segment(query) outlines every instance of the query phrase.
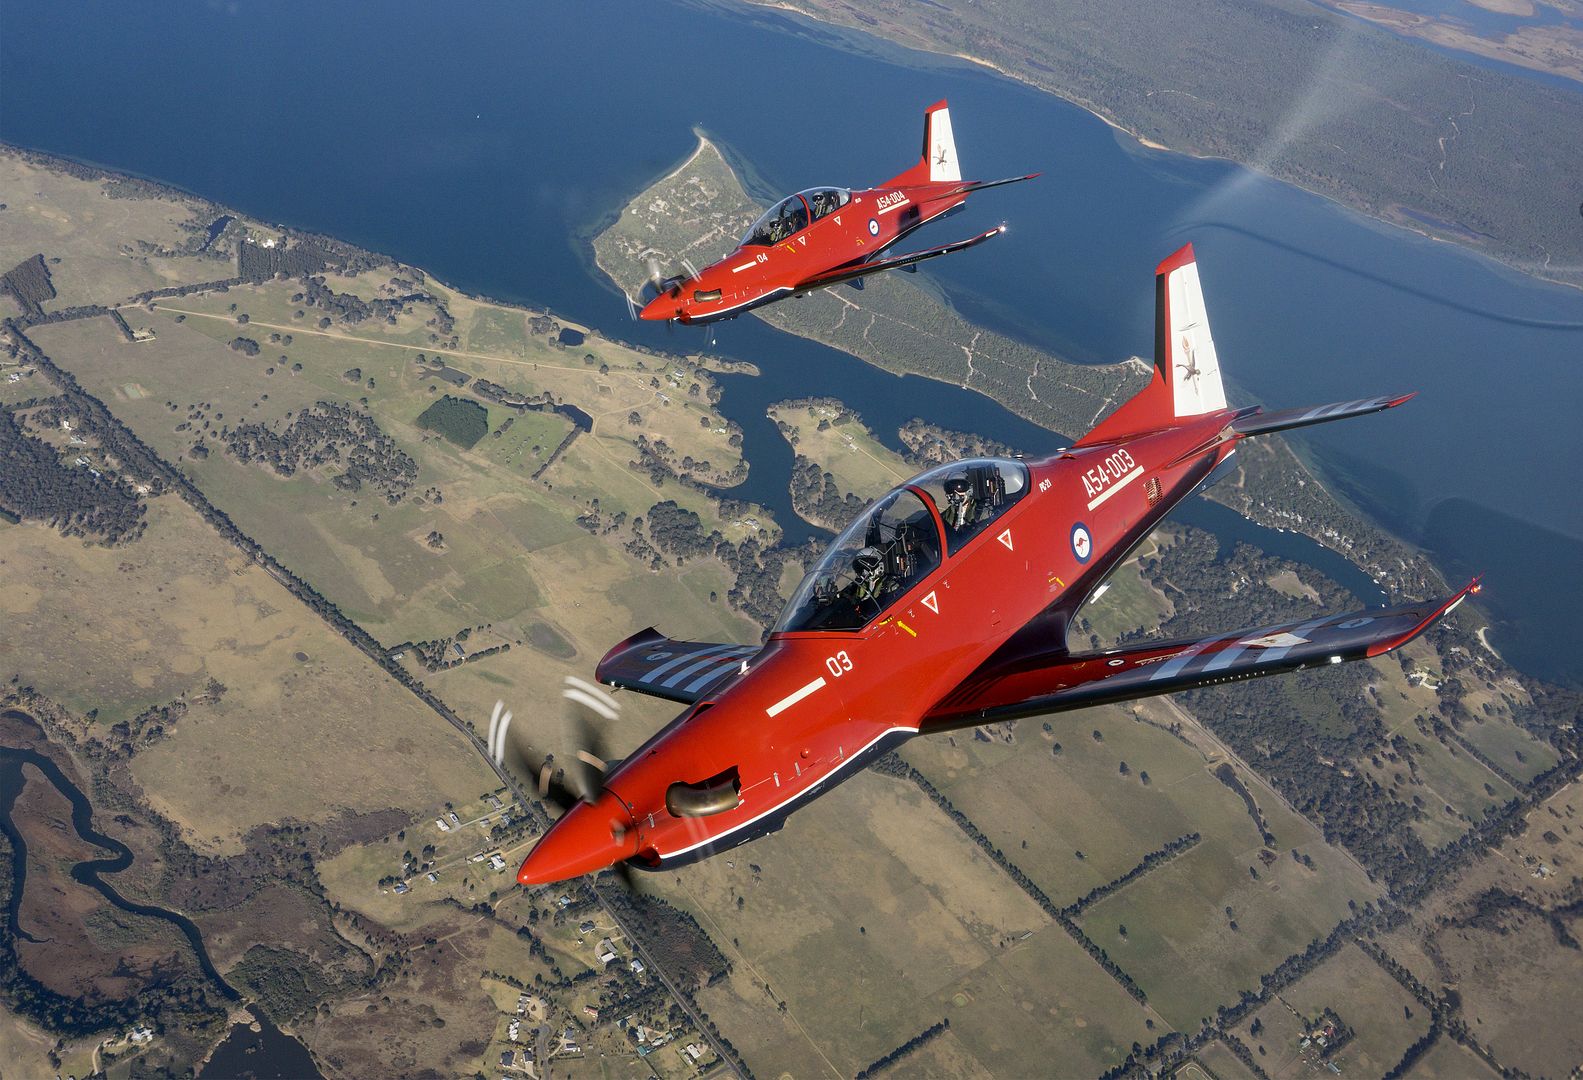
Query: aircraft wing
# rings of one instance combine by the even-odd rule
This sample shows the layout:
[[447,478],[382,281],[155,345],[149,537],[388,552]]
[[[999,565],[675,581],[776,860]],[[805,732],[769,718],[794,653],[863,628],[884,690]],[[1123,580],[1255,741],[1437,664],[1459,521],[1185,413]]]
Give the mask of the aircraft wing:
[[1056,661],[1021,661],[977,674],[935,706],[924,718],[920,729],[926,733],[1075,709],[1380,655],[1410,641],[1479,587],[1477,578],[1448,598],[1232,632],[1200,639],[1147,644],[1136,648],[1065,656]]
[[906,268],[926,260],[968,249],[999,235],[1005,231],[1005,226],[1001,225],[973,237],[908,254],[841,268],[816,275],[798,284],[794,292],[802,293],[850,281],[879,272]]
[[745,662],[761,651],[762,647],[673,640],[650,627],[613,647],[598,664],[595,677],[604,684],[691,705],[709,695],[742,670]]

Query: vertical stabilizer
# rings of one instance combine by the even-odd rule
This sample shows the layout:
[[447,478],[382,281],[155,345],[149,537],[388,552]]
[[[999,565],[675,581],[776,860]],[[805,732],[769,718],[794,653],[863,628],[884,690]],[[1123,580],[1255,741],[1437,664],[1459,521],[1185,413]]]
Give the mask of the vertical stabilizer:
[[957,157],[949,110],[944,99],[926,112],[924,153],[929,163],[929,181],[960,181],[962,177]]
[[1155,359],[1172,388],[1173,414],[1177,417],[1196,416],[1226,408],[1226,404],[1217,354],[1212,338],[1194,253],[1190,243],[1162,262],[1157,270]]
[[1084,436],[1076,445],[1092,445],[1170,427],[1177,419],[1197,416],[1227,408],[1217,355],[1211,334],[1193,249],[1190,243],[1164,260],[1156,269],[1155,372],[1150,384]]
[[926,109],[921,154],[917,164],[888,181],[885,186],[907,186],[937,181],[960,182],[961,175],[947,101],[943,99]]

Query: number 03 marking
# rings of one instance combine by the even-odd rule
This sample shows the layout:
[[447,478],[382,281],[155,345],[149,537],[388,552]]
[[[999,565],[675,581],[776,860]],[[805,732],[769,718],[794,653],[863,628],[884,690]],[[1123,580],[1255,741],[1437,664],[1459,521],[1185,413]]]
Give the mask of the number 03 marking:
[[826,659],[826,665],[833,676],[840,677],[853,669],[853,664],[847,652],[843,650]]

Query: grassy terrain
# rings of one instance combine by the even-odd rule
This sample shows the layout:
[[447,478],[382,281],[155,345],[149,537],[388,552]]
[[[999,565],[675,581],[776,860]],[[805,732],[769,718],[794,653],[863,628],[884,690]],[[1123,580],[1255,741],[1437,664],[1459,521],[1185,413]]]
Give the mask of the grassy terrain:
[[[189,282],[228,277],[235,273],[233,260],[218,252],[202,255],[175,253],[185,247],[194,230],[206,227],[221,211],[198,199],[108,198],[103,182],[72,177],[29,161],[16,153],[0,153],[0,187],[6,207],[0,214],[0,274],[37,253],[44,253],[58,298],[50,308],[93,303],[113,303],[136,293]],[[0,304],[8,315],[14,302],[7,296]]]
[[1145,1033],[1145,1013],[910,783],[866,772],[797,815],[784,831],[745,850],[680,871],[660,886],[695,911],[735,964],[732,979],[703,993],[704,1004],[761,1075],[849,1075],[943,1017],[949,1017],[956,1065],[1012,1075],[1032,1075],[1057,1058],[1079,1074],[1100,1072]]
[[[571,427],[561,417],[489,407],[493,434],[470,451],[419,429],[414,421],[432,401],[430,386],[446,386],[415,362],[416,350],[377,344],[379,340],[294,331],[286,362],[243,357],[222,345],[239,332],[262,334],[262,318],[239,328],[233,314],[207,318],[188,313],[180,324],[162,307],[159,341],[128,346],[103,319],[39,328],[38,340],[91,391],[114,403],[128,425],[169,459],[178,460],[210,498],[241,526],[387,644],[444,637],[464,627],[492,624],[513,643],[524,639],[528,620],[557,623],[556,613],[545,605],[543,579],[561,563],[557,548],[585,549],[587,535],[570,520],[597,502],[603,511],[637,516],[665,497],[700,512],[729,535],[747,532],[722,521],[709,498],[672,482],[661,487],[628,468],[635,432],[647,431],[676,447],[709,454],[722,467],[740,459],[724,438],[687,423],[683,407],[662,404],[630,355],[607,375],[534,338],[536,361],[451,360],[478,375],[529,393],[546,389],[597,410],[594,434],[578,438],[541,485],[529,479]],[[188,406],[201,403],[215,428],[233,421],[276,422],[321,400],[356,402],[365,396],[375,421],[419,464],[414,489],[398,507],[337,490],[326,468],[283,478],[262,465],[240,463],[218,447],[204,460],[190,455],[194,434],[176,429],[188,420]],[[180,298],[189,310],[255,305],[245,289],[225,295]],[[267,298],[293,287],[281,282],[255,291]],[[342,377],[355,366],[362,378],[354,387]],[[443,548],[425,542],[432,531],[444,536]],[[637,427],[626,422],[631,411],[643,418]],[[442,499],[422,496],[437,487]]]
[[[403,662],[482,736],[496,700],[515,710],[515,740],[564,754],[560,682],[651,621],[675,637],[754,642],[761,629],[727,605],[733,572],[708,554],[657,571],[625,550],[629,520],[672,498],[733,540],[755,535],[700,491],[633,463],[641,436],[699,480],[733,474],[743,464],[697,359],[640,354],[594,336],[572,349],[554,344],[557,319],[462,297],[407,266],[324,282],[372,303],[422,290],[436,297],[359,323],[332,319],[295,298],[305,283],[281,280],[126,309],[128,321],[157,329],[155,341],[129,344],[105,317],[32,328],[31,337],[252,537],[387,645],[471,632],[467,651],[508,644],[509,650],[429,672],[409,648]],[[750,848],[644,883],[693,914],[734,965],[731,977],[700,995],[709,1014],[759,1075],[851,1074],[944,1017],[952,1026],[893,1070],[924,1075],[1100,1073],[1173,1027],[1188,1031],[1380,891],[1257,776],[1236,765],[1274,837],[1268,853],[1242,799],[1213,775],[1228,751],[1172,700],[1116,707],[912,743],[905,758],[1056,904],[1068,904],[1190,831],[1202,842],[1083,911],[1080,926],[1150,997],[1142,1008],[913,784],[867,772]],[[0,673],[30,684],[97,727],[175,700],[191,704],[167,734],[112,773],[127,792],[171,817],[200,851],[234,857],[257,825],[294,820],[327,837],[358,813],[399,810],[315,864],[340,930],[393,961],[375,990],[342,993],[304,1022],[302,1035],[333,1071],[470,1073],[492,1067],[504,1043],[498,971],[531,983],[550,970],[514,932],[534,910],[544,949],[566,975],[591,970],[590,951],[545,891],[524,895],[509,876],[532,835],[502,842],[506,873],[469,861],[488,842],[476,823],[445,834],[432,823],[449,802],[469,821],[498,782],[471,747],[177,500],[152,501],[147,535],[121,549],[92,548],[31,523],[0,528]],[[1562,1037],[1537,1050],[1523,1044],[1523,1017],[1564,1029],[1582,981],[1539,913],[1488,925],[1470,921],[1474,900],[1496,886],[1548,910],[1565,902],[1582,863],[1575,792],[1567,789],[1385,944],[1437,991],[1457,984],[1470,1028],[1507,1062],[1534,1072],[1558,1072],[1583,1049]],[[1391,658],[1377,663],[1365,696],[1410,744],[1415,770],[1384,760],[1352,764],[1424,806],[1423,839],[1445,844],[1513,790],[1557,759],[1512,720],[1527,695],[1516,681],[1469,680],[1460,735],[1496,768],[1415,721],[1450,712],[1432,680],[1414,683]],[[323,400],[366,412],[418,473],[399,503],[334,484],[344,466],[323,464],[286,477],[227,453],[218,432],[244,422],[283,426]],[[224,970],[239,962],[257,938],[278,938],[319,966],[340,949],[312,892],[279,882],[198,917]],[[1358,1061],[1379,1072],[1420,1021],[1391,1023],[1399,994],[1349,948],[1282,992],[1300,1010],[1355,992]],[[436,356],[455,372],[582,409],[594,425],[534,479],[573,428],[566,418],[484,402],[487,434],[465,450],[415,422],[442,395],[473,396],[440,375]],[[805,453],[858,493],[889,487],[908,468],[853,423],[829,425],[805,408],[783,411]],[[1129,565],[1082,617],[1103,641],[1173,615],[1173,604]],[[613,753],[627,753],[679,710],[672,704],[625,693],[608,733]],[[139,860],[125,876],[139,898],[164,899],[160,840],[148,824],[125,826]],[[637,1069],[621,1031],[601,1024],[578,1071]],[[124,219],[128,241],[186,231],[175,205]],[[228,265],[126,257],[128,287],[156,272],[216,274]],[[551,1022],[562,1026],[605,989],[594,980],[550,993]],[[96,229],[60,233],[61,268],[95,257]],[[402,869],[402,854],[433,841],[439,881]],[[1308,601],[1313,584],[1296,573],[1269,576],[1275,594]],[[1219,1077],[1244,1075],[1222,1046],[1198,1055]],[[1419,668],[1447,666],[1427,640],[1408,655]],[[91,942],[110,946],[130,933],[100,920]],[[52,221],[42,209],[0,186],[1,201]],[[662,1075],[684,1074],[673,1045],[654,1064]],[[1459,1051],[1440,1046],[1430,1056],[1448,1076]],[[0,382],[1,403],[41,393]],[[378,880],[402,872],[412,881],[404,896]],[[227,347],[239,335],[259,342],[257,357]],[[0,1021],[0,1049],[24,1037]],[[493,916],[457,910],[488,900]]]
[[[149,530],[138,543],[122,549],[91,548],[33,524],[0,531],[0,563],[11,586],[0,597],[6,634],[5,667],[78,713],[93,713],[106,725],[218,681],[227,689],[217,702],[194,705],[174,731],[136,757],[132,769],[152,805],[183,826],[190,842],[212,851],[238,851],[242,834],[261,821],[322,822],[343,811],[428,804],[433,792],[481,789],[492,776],[442,721],[407,694],[174,498],[168,495],[149,505]],[[369,769],[349,778],[341,758],[349,747],[367,759],[422,763],[413,767]]]
[[[1049,734],[1035,720],[1018,723],[1014,742],[977,740],[968,733],[911,743],[903,754],[1057,904],[1065,904],[1132,869],[1150,852],[1191,831],[1204,836],[1196,847],[1087,909],[1080,921],[1086,932],[1144,987],[1154,1007],[1175,1027],[1187,1028],[1256,983],[1259,975],[1346,916],[1348,899],[1360,903],[1378,894],[1351,860],[1325,843],[1316,829],[1264,791],[1256,793],[1279,855],[1269,867],[1259,857],[1264,845],[1241,799],[1211,774],[1217,755],[1136,720],[1123,708],[1112,707],[1052,718]],[[1312,871],[1288,855],[1293,847],[1315,860]]]
[[897,454],[879,443],[860,421],[843,415],[839,406],[817,404],[794,407],[789,402],[771,406],[767,413],[771,419],[790,428],[795,452],[811,459],[832,475],[841,494],[855,494],[868,502],[918,472]]
[[[868,277],[862,293],[843,287],[811,293],[799,301],[771,304],[752,313],[777,328],[827,344],[891,372],[918,374],[969,387],[992,396],[1014,412],[1056,430],[1074,435],[1090,429],[1100,416],[1144,384],[1147,374],[1142,364],[1071,365],[1035,348],[972,325],[926,290],[894,273]],[[684,257],[700,268],[726,255],[759,211],[716,146],[702,137],[696,150],[680,167],[635,196],[611,226],[594,240],[595,261],[618,286],[636,298],[648,274],[647,259],[654,257],[667,273],[679,272]]]
[[[1355,1038],[1332,1057],[1345,1075],[1383,1075],[1399,1061],[1406,1049],[1429,1029],[1430,1017],[1418,1002],[1362,951],[1350,945],[1279,995],[1237,1028],[1236,1035],[1257,1054],[1263,1068],[1274,1078],[1310,1075],[1320,1054],[1314,1046],[1304,1050],[1300,1044],[1306,1021],[1311,1022],[1328,1008],[1355,1032]],[[1256,1019],[1262,1026],[1257,1037],[1249,1030]]]

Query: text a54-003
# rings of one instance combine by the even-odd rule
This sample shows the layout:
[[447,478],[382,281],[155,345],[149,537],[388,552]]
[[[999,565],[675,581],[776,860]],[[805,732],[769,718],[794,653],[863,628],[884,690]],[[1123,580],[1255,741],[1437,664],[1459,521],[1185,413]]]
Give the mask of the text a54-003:
[[1137,468],[1135,461],[1126,450],[1122,449],[1109,454],[1095,466],[1082,473],[1086,496],[1091,499],[1115,482]]

